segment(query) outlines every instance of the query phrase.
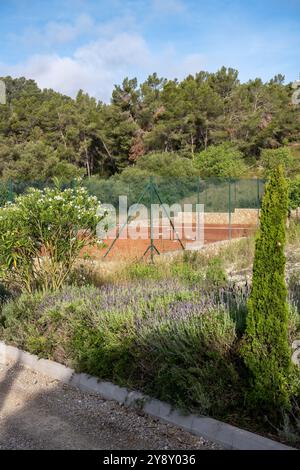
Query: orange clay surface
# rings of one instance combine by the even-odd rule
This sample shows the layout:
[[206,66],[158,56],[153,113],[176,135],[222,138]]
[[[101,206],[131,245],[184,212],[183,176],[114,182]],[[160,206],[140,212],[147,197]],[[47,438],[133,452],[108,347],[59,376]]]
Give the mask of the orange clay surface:
[[[108,260],[131,260],[140,259],[144,254],[150,244],[150,230],[143,227],[141,234],[143,238],[133,239],[129,237],[126,238],[119,238],[106,258]],[[229,225],[211,224],[206,224],[204,230],[204,243],[207,244],[230,239]],[[154,244],[160,253],[164,253],[181,250],[181,246],[172,230],[169,229],[169,239],[162,239],[161,233],[163,229],[155,227],[155,234],[160,233],[160,237],[154,240]],[[114,233],[111,233],[109,237],[104,242],[104,248],[93,247],[85,249],[81,256],[88,255],[95,259],[102,259],[113,241]],[[249,225],[232,225],[231,230],[231,238],[247,237],[255,232],[256,227]],[[184,234],[181,238],[182,243],[186,247],[187,243],[191,243],[195,240],[195,236],[187,236]],[[123,237],[126,235],[126,228],[123,233]]]

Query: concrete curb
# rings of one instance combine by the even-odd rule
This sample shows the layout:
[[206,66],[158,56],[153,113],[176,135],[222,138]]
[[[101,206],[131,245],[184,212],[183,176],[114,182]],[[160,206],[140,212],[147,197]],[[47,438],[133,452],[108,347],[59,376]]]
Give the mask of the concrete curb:
[[101,382],[95,377],[83,373],[77,374],[74,370],[55,362],[49,360],[39,359],[38,357],[8,345],[0,341],[0,362],[11,360],[28,367],[36,371],[51,377],[57,380],[78,388],[83,391],[87,391],[101,395],[104,399],[115,401],[125,406],[137,409],[144,412],[152,417],[176,426],[195,435],[203,437],[216,443],[227,449],[242,450],[293,450],[295,449],[269,439],[208,417],[203,417],[191,414],[184,415],[178,410],[173,408],[168,404],[149,397],[139,392],[131,391],[108,382]]

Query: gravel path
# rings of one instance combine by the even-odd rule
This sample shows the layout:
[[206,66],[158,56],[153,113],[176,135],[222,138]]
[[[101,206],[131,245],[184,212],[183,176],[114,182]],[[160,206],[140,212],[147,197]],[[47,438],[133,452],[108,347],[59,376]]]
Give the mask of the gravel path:
[[32,370],[10,363],[0,364],[0,449],[104,449],[108,450],[141,449],[151,450],[160,449],[182,450],[187,449],[217,449],[216,445],[166,424],[159,423],[148,417],[139,414],[135,411],[127,409],[113,402],[103,400],[99,396],[82,392],[69,386],[60,383]]

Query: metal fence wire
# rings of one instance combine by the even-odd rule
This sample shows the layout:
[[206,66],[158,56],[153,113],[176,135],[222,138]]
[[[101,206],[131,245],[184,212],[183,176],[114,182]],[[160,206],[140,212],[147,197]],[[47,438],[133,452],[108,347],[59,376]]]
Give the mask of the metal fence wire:
[[[255,231],[259,221],[259,212],[265,184],[264,180],[256,179],[221,179],[217,178],[203,179],[196,177],[173,178],[153,176],[136,177],[126,180],[121,174],[106,180],[102,180],[94,177],[82,180],[80,184],[84,186],[90,194],[96,196],[101,203],[113,206],[116,213],[116,221],[114,229],[114,237],[107,240],[107,249],[103,256],[112,255],[114,249],[122,248],[125,242],[120,238],[120,231],[126,231],[133,222],[129,208],[139,203],[146,207],[144,224],[148,227],[148,241],[141,247],[139,255],[150,253],[151,257],[158,252],[185,248],[187,241],[183,233],[177,234],[174,225],[175,214],[171,211],[169,215],[164,211],[163,206],[176,207],[176,213],[190,211],[193,224],[200,206],[203,205],[204,219],[204,242],[207,243],[249,235]],[[31,187],[42,189],[46,187],[53,186],[54,182],[44,182],[40,181],[24,182],[0,181],[0,204],[4,205],[7,201],[14,201],[15,197],[26,192]],[[160,206],[161,218],[170,225],[170,240],[157,240],[155,246],[152,242],[154,231],[158,222],[153,216],[151,208],[153,204]],[[120,198],[126,199],[127,216],[120,221]],[[62,189],[76,186],[79,182],[73,181],[62,185]]]
[[195,221],[199,205],[203,205],[204,219],[204,243],[208,243],[251,235],[256,229],[259,222],[259,211],[264,190],[264,181],[257,179],[208,179],[204,180],[196,177],[173,178],[157,177],[138,178],[128,181],[118,178],[100,182],[95,180],[86,180],[85,184],[91,194],[95,195],[104,203],[112,204],[118,210],[120,196],[126,197],[128,208],[139,203],[148,209],[146,223],[148,227],[147,242],[143,245],[137,241],[131,242],[122,240],[122,235],[133,222],[130,216],[117,225],[114,240],[108,240],[108,248],[104,256],[110,258],[115,250],[117,256],[121,257],[132,249],[139,256],[150,254],[151,258],[159,252],[170,251],[185,248],[189,240],[184,233],[178,233],[172,211],[169,216],[161,210],[161,218],[166,220],[162,223],[170,225],[169,230],[170,239],[163,238],[153,241],[153,232],[159,232],[157,225],[162,222],[154,218],[150,209],[153,204],[166,205],[170,208],[176,206],[176,210],[183,212],[190,211],[193,225]]
[[[104,203],[109,203],[117,207],[120,194],[128,198],[128,205],[135,204],[151,179],[158,190],[163,202],[170,205],[190,203],[195,204],[199,201],[205,205],[205,212],[228,212],[238,208],[259,209],[264,187],[264,181],[257,179],[202,179],[195,177],[187,178],[146,177],[142,178],[141,177],[128,181],[121,179],[98,180],[94,179],[84,181],[84,184],[91,194],[95,195]],[[147,207],[150,202],[150,192],[144,195],[143,202]]]

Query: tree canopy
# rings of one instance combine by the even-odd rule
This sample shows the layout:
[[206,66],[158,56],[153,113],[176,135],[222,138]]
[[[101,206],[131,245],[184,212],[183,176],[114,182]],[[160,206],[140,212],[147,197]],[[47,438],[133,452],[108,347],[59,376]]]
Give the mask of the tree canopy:
[[212,145],[197,155],[197,165],[200,171],[200,174],[204,177],[216,177],[223,178],[240,177],[246,172],[246,168],[241,151],[235,146],[228,142],[226,142],[219,145]]
[[[161,78],[155,73],[149,76],[144,83],[139,84],[137,79],[125,78],[122,84],[115,86],[109,104],[102,103],[80,90],[74,100],[50,89],[41,90],[34,81],[23,78],[3,77],[7,90],[7,104],[0,106],[0,178],[19,180],[48,179],[66,172],[69,178],[83,174],[89,177],[95,175],[106,178],[138,164],[152,154],[162,155],[167,152],[180,158],[190,159],[200,170],[203,156],[214,160],[216,148],[226,160],[230,153],[240,173],[246,163],[259,166],[261,153],[265,149],[275,149],[299,139],[300,128],[299,107],[291,105],[292,86],[284,83],[284,78],[280,75],[265,83],[257,78],[241,84],[236,70],[223,67],[215,73],[200,72],[181,81]],[[218,157],[215,170],[222,175],[229,172],[224,169],[225,162]],[[215,171],[214,164],[206,168],[206,173]]]

